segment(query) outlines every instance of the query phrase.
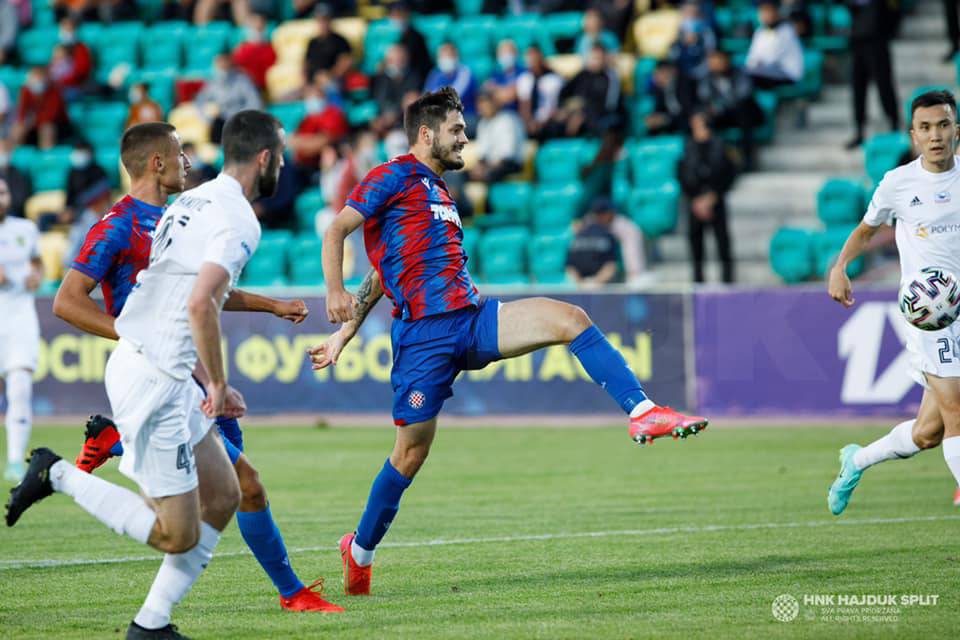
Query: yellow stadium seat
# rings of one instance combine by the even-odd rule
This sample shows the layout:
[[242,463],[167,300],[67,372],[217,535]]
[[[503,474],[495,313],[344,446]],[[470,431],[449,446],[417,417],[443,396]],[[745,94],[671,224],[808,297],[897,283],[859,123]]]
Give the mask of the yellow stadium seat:
[[641,56],[661,59],[666,55],[670,47],[677,38],[682,18],[680,12],[674,9],[662,9],[645,14],[637,19],[633,25],[633,29],[638,49],[637,53]]
[[570,79],[582,70],[583,66],[583,60],[581,56],[576,54],[561,54],[548,57],[548,63],[554,71],[566,79]]
[[362,57],[364,40],[368,22],[362,18],[358,17],[347,17],[335,19],[332,23],[332,28],[334,32],[339,34],[347,40],[353,51],[356,60],[360,60]]
[[64,209],[66,204],[66,192],[63,190],[52,190],[39,192],[30,197],[26,202],[24,207],[26,217],[32,221],[37,222],[41,214],[49,212],[58,213]]
[[192,142],[198,146],[209,142],[210,126],[208,121],[203,117],[199,110],[193,102],[185,102],[177,106],[169,113],[168,120],[177,130],[183,142]]
[[485,183],[479,182],[467,182],[464,188],[464,193],[473,204],[476,212],[481,213],[485,212],[486,206],[487,195],[489,187]]
[[67,234],[62,231],[49,231],[40,235],[38,243],[43,267],[44,279],[54,281],[61,280],[64,274],[63,263],[63,258],[69,247]]
[[630,94],[634,92],[634,71],[636,64],[636,55],[627,53],[617,53],[615,62],[616,66],[624,92]]
[[304,83],[302,61],[298,61],[294,63],[277,63],[267,71],[266,79],[267,91],[272,102],[282,101],[285,96],[302,88]]

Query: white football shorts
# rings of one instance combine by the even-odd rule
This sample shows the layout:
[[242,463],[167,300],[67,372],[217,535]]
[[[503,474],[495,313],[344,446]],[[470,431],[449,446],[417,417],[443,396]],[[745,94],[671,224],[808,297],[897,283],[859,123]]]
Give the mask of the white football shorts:
[[943,329],[935,331],[924,331],[910,325],[908,329],[906,348],[910,355],[910,377],[925,388],[929,388],[924,373],[946,378],[960,377],[960,320]]
[[16,313],[11,317],[5,314],[3,326],[0,326],[0,377],[11,371],[19,369],[36,370],[38,361],[39,341],[39,326],[35,310],[32,308]]

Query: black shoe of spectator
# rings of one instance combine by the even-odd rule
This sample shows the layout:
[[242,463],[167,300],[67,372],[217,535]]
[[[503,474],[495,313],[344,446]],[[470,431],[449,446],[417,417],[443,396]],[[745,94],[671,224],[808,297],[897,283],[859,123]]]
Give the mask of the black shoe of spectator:
[[954,59],[958,52],[958,50],[954,49],[949,52],[942,57],[942,62],[946,64],[947,63],[951,63]]
[[857,148],[861,146],[863,142],[863,137],[858,135],[846,143],[844,148],[849,151]]

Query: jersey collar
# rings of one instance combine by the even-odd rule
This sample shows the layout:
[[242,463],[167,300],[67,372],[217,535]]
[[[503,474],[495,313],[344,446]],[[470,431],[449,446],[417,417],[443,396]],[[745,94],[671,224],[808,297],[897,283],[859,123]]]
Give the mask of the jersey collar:
[[217,176],[216,180],[226,188],[235,192],[243,196],[243,189],[241,184],[234,177],[222,172]]

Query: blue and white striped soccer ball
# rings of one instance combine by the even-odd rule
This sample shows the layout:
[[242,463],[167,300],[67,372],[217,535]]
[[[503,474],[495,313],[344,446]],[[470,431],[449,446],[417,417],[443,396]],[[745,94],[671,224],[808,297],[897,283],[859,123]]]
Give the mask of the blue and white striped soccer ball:
[[933,331],[942,329],[954,322],[960,313],[960,285],[954,274],[940,267],[926,267],[906,279],[899,292],[899,307],[905,318],[913,325],[925,331]]

